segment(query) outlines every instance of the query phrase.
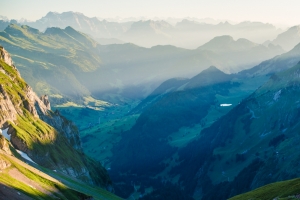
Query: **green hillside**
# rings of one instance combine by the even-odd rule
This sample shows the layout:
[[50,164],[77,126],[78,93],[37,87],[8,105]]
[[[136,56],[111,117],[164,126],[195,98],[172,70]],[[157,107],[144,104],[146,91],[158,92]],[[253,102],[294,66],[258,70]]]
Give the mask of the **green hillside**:
[[41,33],[36,29],[31,28],[27,26],[19,26],[11,24],[0,34],[1,44],[12,53],[12,56],[22,75],[28,82],[40,95],[45,94],[52,95],[57,94],[72,98],[73,101],[78,98],[90,95],[89,91],[77,78],[79,73],[93,71],[100,66],[101,60],[95,52],[96,42],[93,41],[85,35],[80,33],[69,27],[64,29],[52,28],[47,29],[45,33]]
[[[295,150],[299,136],[299,103],[298,99],[299,95],[299,86],[300,82],[299,77],[300,65],[298,64],[290,69],[276,74],[272,75],[270,79],[251,95],[206,129],[202,130],[200,138],[192,142],[179,152],[179,159],[180,165],[174,168],[173,173],[181,175],[180,182],[193,192],[194,198],[213,199],[226,199],[232,196],[249,191],[269,183],[300,177],[298,169],[299,152]],[[195,182],[191,181],[200,168],[203,170],[201,174]],[[283,189],[281,194],[285,194]],[[204,192],[195,192],[200,190]]]
[[[0,192],[2,198],[41,199],[86,199],[92,197],[99,200],[115,200],[122,199],[101,188],[93,186],[88,185],[78,180],[73,179],[63,174],[35,165],[33,167],[27,164],[23,161],[15,157],[6,154],[1,151],[0,156],[1,162],[5,162],[8,166],[7,168],[3,169],[1,167],[1,172],[0,183],[1,187]],[[14,156],[20,157],[16,152]]]
[[[97,162],[84,155],[77,127],[57,112],[52,112],[45,96],[38,98],[31,88],[21,77],[15,66],[11,64],[11,58],[7,51],[0,47],[0,126],[1,130],[0,139],[0,162],[1,174],[0,183],[14,193],[15,190],[23,193],[31,198],[38,199],[53,199],[57,198],[68,199],[79,199],[94,195],[96,199],[119,199],[102,188],[109,189],[112,183],[106,170]],[[16,158],[23,160],[27,158],[23,154],[27,155],[31,160],[32,164],[35,168],[30,167]],[[46,172],[50,177],[43,174],[40,171]],[[51,178],[52,175],[55,179]]]
[[230,200],[242,200],[246,199],[261,200],[270,200],[268,199],[284,200],[291,199],[289,200],[295,199],[299,199],[300,195],[300,179],[295,179],[291,180],[272,183],[249,192],[230,198]]

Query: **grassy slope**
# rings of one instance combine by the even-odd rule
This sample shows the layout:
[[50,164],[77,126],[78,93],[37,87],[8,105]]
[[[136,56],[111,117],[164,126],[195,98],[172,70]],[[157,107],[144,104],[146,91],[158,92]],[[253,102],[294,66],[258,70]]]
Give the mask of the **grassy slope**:
[[[102,185],[101,181],[106,182],[105,177],[109,179],[107,174],[100,170],[103,168],[95,162],[84,156],[82,152],[77,151],[72,148],[71,145],[63,135],[58,133],[55,129],[38,118],[35,117],[24,108],[24,102],[29,101],[26,96],[25,92],[27,85],[21,77],[19,77],[16,71],[1,60],[0,61],[0,67],[4,70],[5,74],[1,72],[0,75],[0,83],[7,94],[12,101],[14,107],[18,110],[17,119],[13,122],[9,122],[9,123],[15,131],[15,136],[20,139],[23,144],[28,148],[28,152],[34,160],[44,166],[52,168],[59,166],[62,167],[72,167],[73,169],[80,170],[88,166],[92,176],[102,178],[99,183]],[[84,183],[77,184],[78,180],[73,181],[78,190],[83,190],[87,191],[91,190],[87,185],[87,189]],[[9,184],[13,182],[9,176],[3,176],[3,181],[5,184]],[[99,192],[103,193],[104,190],[95,189],[95,193]],[[20,187],[27,190],[25,186],[20,183]],[[17,168],[22,173],[27,173],[24,170]],[[1,117],[6,117],[5,113],[1,113]],[[64,178],[65,180],[67,176],[62,175]],[[79,178],[85,179],[85,177],[81,177]]]
[[66,97],[73,97],[77,95],[81,96],[87,96],[91,94],[89,92],[76,77],[76,73],[93,71],[100,65],[101,61],[99,57],[95,53],[95,49],[96,43],[86,36],[77,32],[69,27],[63,30],[53,28],[51,34],[42,33],[35,29],[25,26],[20,27],[12,24],[0,33],[0,37],[1,45],[5,46],[6,49],[12,53],[12,56],[17,64],[23,76],[39,95],[46,94],[50,95],[61,94]]
[[[79,181],[71,178],[62,174],[54,172],[36,165],[33,167],[23,162],[16,158],[0,152],[0,158],[7,161],[7,162],[11,163],[11,166],[1,172],[0,183],[15,189],[28,196],[34,199],[52,199],[56,198],[67,199],[80,199],[85,197],[92,196],[96,199],[101,199],[116,200],[120,198],[102,189],[97,187],[93,187]],[[18,180],[19,177],[15,177],[10,175],[10,170],[16,169],[24,175],[31,180],[31,185],[21,180]],[[39,187],[35,189],[33,185],[38,185]]]
[[[247,199],[256,200],[267,200],[274,199],[277,197],[278,199],[299,199],[300,189],[300,178],[296,179],[269,184],[249,192],[230,198],[230,200],[243,200]],[[296,198],[295,194],[296,196],[297,194],[298,198]]]
[[[18,115],[17,119],[14,123],[10,122],[10,125],[15,129],[16,133],[16,137],[25,143],[29,150],[38,155],[43,156],[48,153],[50,158],[51,159],[46,159],[45,166],[52,167],[56,164],[62,161],[67,157],[70,158],[64,163],[75,168],[79,168],[80,169],[83,164],[80,153],[72,149],[70,145],[65,138],[58,134],[56,130],[41,120],[32,116],[23,106],[25,95],[24,91],[27,85],[22,78],[18,77],[16,73],[12,68],[2,61],[0,61],[0,64],[4,69],[8,75],[0,73],[0,82],[10,97],[14,105],[19,105],[19,109],[21,109],[24,115]],[[65,144],[63,145],[57,145],[59,144]]]

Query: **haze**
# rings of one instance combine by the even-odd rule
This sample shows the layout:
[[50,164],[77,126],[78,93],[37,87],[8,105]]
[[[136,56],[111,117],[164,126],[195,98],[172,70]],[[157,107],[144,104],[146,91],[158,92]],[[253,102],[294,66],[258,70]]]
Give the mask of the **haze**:
[[126,1],[114,0],[113,1],[95,0],[82,1],[78,0],[66,0],[62,1],[54,0],[46,0],[42,1],[38,0],[25,1],[21,0],[1,0],[1,4],[0,11],[1,15],[6,16],[10,19],[19,19],[24,18],[28,20],[36,20],[44,16],[50,11],[59,12],[74,11],[83,13],[89,17],[112,18],[119,17],[123,18],[134,17],[139,17],[143,16],[149,18],[157,17],[162,18],[172,17],[177,18],[189,17],[204,18],[211,18],[239,22],[248,20],[251,21],[258,21],[266,23],[271,23],[278,26],[280,25],[289,26],[298,24],[297,19],[300,19],[300,13],[298,10],[300,2],[296,0],[288,0],[284,1],[276,0],[267,0],[263,1],[255,0],[250,1],[244,0],[229,0],[225,1],[221,0],[166,0],[162,1],[154,0],[150,1],[130,0]]

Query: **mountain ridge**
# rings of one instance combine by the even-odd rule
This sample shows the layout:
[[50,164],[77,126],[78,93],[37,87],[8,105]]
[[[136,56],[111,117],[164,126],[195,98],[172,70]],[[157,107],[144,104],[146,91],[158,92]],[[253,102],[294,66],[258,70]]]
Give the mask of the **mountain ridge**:
[[[85,156],[81,144],[77,127],[58,113],[50,110],[50,104],[46,96],[40,98],[34,93],[32,89],[21,77],[18,71],[13,64],[10,56],[4,48],[0,46],[0,74],[1,78],[0,89],[0,104],[1,108],[0,119],[0,126],[2,131],[6,130],[10,141],[13,147],[25,153],[35,162],[41,165],[68,175],[72,177],[80,179],[90,184],[94,184],[103,187],[110,187],[111,183],[110,179],[105,169],[98,163]],[[2,146],[7,150],[7,145],[2,137]]]
[[[245,37],[250,40],[259,43],[275,38],[281,31],[275,27],[269,24],[254,22],[244,22],[234,25],[228,23],[208,24],[199,23],[194,21],[188,21],[194,19],[183,19],[182,22],[178,22],[175,26],[171,25],[167,25],[173,30],[164,30],[160,29],[159,34],[153,33],[153,29],[148,26],[148,30],[151,30],[145,34],[152,37],[155,39],[142,40],[142,38],[135,38],[136,34],[130,34],[130,32],[134,33],[136,31],[128,31],[133,27],[137,26],[140,22],[132,21],[119,23],[115,22],[111,22],[104,20],[100,20],[94,17],[93,18],[87,17],[81,13],[72,12],[54,13],[52,12],[34,22],[21,22],[24,24],[37,28],[41,31],[43,31],[48,27],[57,27],[64,28],[68,26],[71,26],[80,31],[90,35],[96,38],[115,38],[127,42],[134,43],[140,46],[151,47],[156,45],[169,44],[185,48],[192,49],[196,48],[214,37],[221,35],[232,35],[236,38]],[[169,23],[163,20],[152,19],[153,23],[158,24],[162,24],[158,21],[163,21],[164,24]],[[189,30],[194,30],[195,34],[188,31]],[[167,38],[167,43],[163,41]],[[185,24],[183,27],[179,24]],[[254,34],[254,32],[259,33],[261,34]],[[221,29],[223,33],[219,33]]]

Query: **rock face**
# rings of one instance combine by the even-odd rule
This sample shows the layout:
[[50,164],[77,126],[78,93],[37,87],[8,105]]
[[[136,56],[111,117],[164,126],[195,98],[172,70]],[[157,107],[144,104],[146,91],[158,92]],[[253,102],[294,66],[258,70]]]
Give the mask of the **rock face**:
[[[8,133],[11,136],[10,141],[15,148],[27,153],[32,160],[40,165],[62,172],[91,184],[96,184],[105,187],[110,187],[111,183],[110,179],[105,169],[98,163],[86,157],[83,152],[78,129],[72,122],[61,116],[59,112],[52,112],[48,96],[45,95],[40,98],[36,95],[32,88],[24,82],[14,65],[8,52],[2,47],[0,47],[0,129],[8,128]],[[9,147],[5,138],[0,135],[0,150],[10,154]],[[0,168],[4,168],[9,165],[4,161],[0,159]]]
[[49,100],[47,95],[44,95],[40,97],[41,100],[48,110],[51,110],[51,108]]
[[0,48],[0,58],[6,63],[10,66],[13,66],[13,62],[11,58],[10,54],[8,54],[8,53],[1,45]]
[[0,159],[0,170],[2,170],[7,168],[11,166],[12,165],[8,162],[4,160]]
[[0,84],[0,114],[1,112],[0,119],[0,127],[8,120],[13,121],[15,120],[18,112],[17,111],[13,105],[13,104],[10,98],[4,89],[2,84]]
[[[0,134],[0,151],[2,151],[10,155],[11,155],[11,153],[8,143],[4,137]],[[1,170],[5,169],[11,165],[9,162],[3,159],[2,160],[0,156],[0,170]]]
[[9,154],[11,154],[11,152],[8,144],[5,138],[1,135],[0,136],[0,149],[6,153]]
[[79,132],[77,128],[74,124],[74,123],[66,119],[65,117],[61,116],[59,112],[52,112],[47,115],[40,115],[41,119],[53,127],[64,135],[73,148],[81,152],[83,152],[81,142],[79,135]]

